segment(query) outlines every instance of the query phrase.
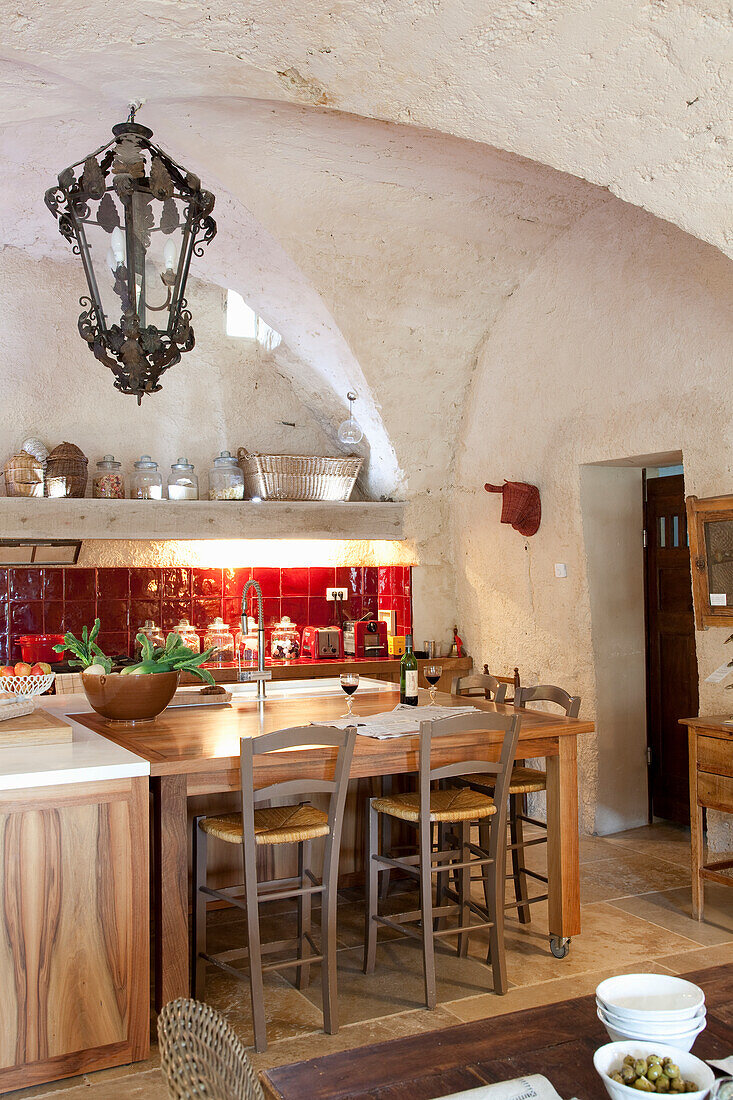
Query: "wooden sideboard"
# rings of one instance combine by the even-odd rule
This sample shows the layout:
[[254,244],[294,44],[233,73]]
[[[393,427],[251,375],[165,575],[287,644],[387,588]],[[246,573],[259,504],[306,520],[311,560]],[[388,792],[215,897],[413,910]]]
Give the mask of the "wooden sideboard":
[[0,791],[0,984],[3,1006],[0,1034],[0,1093],[146,1058],[149,1041],[148,779],[142,777]]
[[733,858],[704,863],[704,844],[703,811],[709,808],[733,815],[733,725],[726,725],[727,715],[684,719],[681,724],[688,726],[689,752],[692,894],[693,917],[698,920],[703,919],[704,901],[704,880],[713,881],[733,887]]

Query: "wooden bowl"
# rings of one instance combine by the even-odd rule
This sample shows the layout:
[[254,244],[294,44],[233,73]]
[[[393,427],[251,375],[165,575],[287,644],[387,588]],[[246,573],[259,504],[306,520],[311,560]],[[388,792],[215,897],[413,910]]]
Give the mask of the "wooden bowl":
[[178,686],[180,675],[178,671],[139,675],[123,675],[119,673],[93,674],[83,671],[82,682],[89,703],[93,709],[111,722],[135,723],[153,720],[169,705]]

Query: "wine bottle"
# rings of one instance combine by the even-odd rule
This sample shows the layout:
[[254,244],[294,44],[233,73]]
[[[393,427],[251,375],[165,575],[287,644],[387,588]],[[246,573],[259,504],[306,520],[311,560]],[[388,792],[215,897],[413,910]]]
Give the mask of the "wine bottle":
[[401,658],[400,669],[400,702],[407,705],[418,706],[418,662],[413,652],[412,635],[407,635],[405,641],[405,652]]

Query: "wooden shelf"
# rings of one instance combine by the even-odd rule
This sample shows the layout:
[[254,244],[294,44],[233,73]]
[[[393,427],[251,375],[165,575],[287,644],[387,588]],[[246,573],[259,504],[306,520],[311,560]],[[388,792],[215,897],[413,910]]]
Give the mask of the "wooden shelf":
[[0,501],[0,539],[73,539],[168,540],[235,539],[402,540],[405,504],[401,502],[194,502],[76,499],[33,499],[2,497]]

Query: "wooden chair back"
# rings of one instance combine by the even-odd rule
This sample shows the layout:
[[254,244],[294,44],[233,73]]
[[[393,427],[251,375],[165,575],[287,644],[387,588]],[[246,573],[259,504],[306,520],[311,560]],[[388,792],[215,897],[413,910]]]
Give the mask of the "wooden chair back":
[[[507,685],[507,693],[503,701],[508,704],[513,702],[517,692],[521,686],[521,682],[519,670],[515,665],[512,676],[495,676],[500,683]],[[489,671],[488,664],[484,663],[483,668],[483,674],[490,675]],[[509,686],[513,688],[513,693],[510,697],[508,691]]]
[[579,696],[572,696],[562,688],[554,685],[537,685],[528,687],[521,687],[515,695],[514,706],[517,710],[526,708],[528,703],[537,702],[549,702],[555,704],[563,709],[567,717],[574,718],[578,717],[581,700]]
[[455,695],[471,697],[481,697],[497,703],[504,703],[508,685],[487,672],[482,674],[473,674],[454,678],[452,682],[451,693]]
[[165,1005],[158,1018],[158,1032],[161,1067],[171,1100],[265,1100],[264,1094],[241,1041],[221,1014],[211,1007],[196,1000],[180,998]]

